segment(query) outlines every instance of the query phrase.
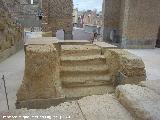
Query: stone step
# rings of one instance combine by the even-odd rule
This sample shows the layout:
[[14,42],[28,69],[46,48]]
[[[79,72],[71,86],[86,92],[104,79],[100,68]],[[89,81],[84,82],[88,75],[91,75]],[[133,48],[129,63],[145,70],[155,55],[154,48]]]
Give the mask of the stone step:
[[91,55],[87,56],[75,56],[61,57],[61,64],[62,66],[66,66],[71,65],[69,66],[76,65],[93,65],[102,64],[106,64],[106,58],[102,55]]
[[108,75],[106,74],[103,75],[95,74],[82,75],[84,74],[76,76],[75,75],[65,76],[63,76],[61,77],[62,85],[66,87],[81,87],[90,86],[94,86],[107,85],[112,84],[111,78],[109,74]]
[[89,44],[87,45],[62,45],[61,48],[61,56],[81,56],[96,55],[101,55],[101,51],[102,52],[100,47],[96,46],[96,45]]
[[71,72],[74,73],[72,74],[81,72],[86,73],[98,73],[103,72],[101,73],[106,72],[107,74],[108,68],[109,70],[108,65],[88,65],[86,66],[61,66],[61,70],[60,68],[62,74],[65,73],[69,73]]
[[115,92],[115,87],[112,86],[114,85],[104,85],[102,86],[96,86],[80,87],[72,87],[68,88],[64,87],[62,88],[66,97],[66,99],[72,99],[72,100],[83,97],[94,95],[100,95],[107,94],[107,93],[111,94]]
[[135,85],[120,85],[122,86],[118,86],[116,90],[116,95],[121,104],[129,111],[136,120],[160,120],[160,95],[156,93],[156,92],[152,90],[147,88],[148,87],[143,87]]

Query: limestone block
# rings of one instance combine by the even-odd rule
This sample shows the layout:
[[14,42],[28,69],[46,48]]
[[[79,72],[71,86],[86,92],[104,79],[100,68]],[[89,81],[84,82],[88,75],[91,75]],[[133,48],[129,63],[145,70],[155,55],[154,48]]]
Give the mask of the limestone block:
[[17,102],[22,101],[32,100],[41,99],[52,99],[62,97],[61,89],[60,84],[61,84],[59,80],[59,61],[58,52],[52,44],[48,44],[50,45],[29,45],[26,47],[25,64],[25,70],[24,79],[22,84],[17,94]]
[[69,99],[79,98],[93,95],[100,95],[107,94],[111,94],[115,92],[115,87],[112,86],[114,85],[102,85],[100,86],[95,86],[79,87],[63,88],[66,98]]
[[86,97],[84,98],[79,100],[78,102],[81,109],[86,119],[87,120],[134,120],[130,114],[116,99],[116,98],[111,95],[98,95],[100,96],[96,95],[98,96],[94,96]]
[[117,73],[119,68],[120,68],[119,59],[118,55],[114,53],[114,52],[107,49],[106,51],[105,49],[104,55],[106,58],[106,63],[109,67],[110,69],[109,70],[112,78],[113,84],[115,82],[116,76]]
[[160,80],[148,80],[146,81],[142,81],[139,85],[143,87],[146,87],[154,91],[158,94],[160,95]]
[[160,120],[160,95],[159,95],[153,91],[145,87],[143,87],[135,85],[120,85],[122,86],[118,86],[116,90],[116,95],[121,104],[129,111],[136,120]]

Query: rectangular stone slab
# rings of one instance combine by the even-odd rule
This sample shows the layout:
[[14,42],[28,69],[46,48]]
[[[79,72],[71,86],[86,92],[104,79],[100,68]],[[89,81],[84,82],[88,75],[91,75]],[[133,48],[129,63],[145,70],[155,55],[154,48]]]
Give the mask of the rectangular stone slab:
[[116,99],[116,98],[111,95],[109,95],[105,94],[107,95],[95,96],[86,97],[78,101],[79,105],[86,120],[133,120],[132,116],[130,114]]
[[117,97],[121,103],[127,110],[131,112],[132,116],[136,118],[136,120],[160,120],[160,95],[159,95],[153,91],[147,88],[148,87],[143,87],[135,85],[124,85],[122,86],[118,86],[116,90],[116,93]]

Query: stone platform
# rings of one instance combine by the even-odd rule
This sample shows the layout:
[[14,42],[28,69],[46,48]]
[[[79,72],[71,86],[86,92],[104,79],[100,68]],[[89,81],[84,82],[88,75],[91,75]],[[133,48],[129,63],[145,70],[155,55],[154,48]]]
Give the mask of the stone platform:
[[[62,101],[66,101],[72,99],[79,99],[79,98],[91,95],[100,95],[108,93],[114,93],[116,86],[120,84],[125,84],[129,83],[133,84],[137,84],[141,81],[145,81],[145,67],[143,61],[138,57],[124,50],[118,49],[103,49],[102,47],[92,44],[87,41],[58,41],[54,38],[45,38],[40,38],[35,40],[27,42],[25,49],[25,70],[24,79],[22,84],[17,94],[17,108],[23,108],[21,107],[30,108],[46,108],[53,105],[58,104]],[[50,102],[51,99],[54,102]],[[39,40],[41,42],[39,45]],[[46,101],[46,106],[44,105]],[[43,105],[39,104],[43,103]]]

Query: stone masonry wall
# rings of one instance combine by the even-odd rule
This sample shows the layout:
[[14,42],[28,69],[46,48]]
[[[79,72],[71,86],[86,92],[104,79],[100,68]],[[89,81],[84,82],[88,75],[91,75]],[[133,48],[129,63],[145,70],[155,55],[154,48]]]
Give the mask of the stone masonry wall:
[[60,29],[63,29],[64,31],[64,38],[67,39],[72,39],[72,18],[73,8],[73,4],[72,0],[43,0],[42,3],[43,15],[44,13],[43,18],[43,31],[45,31],[43,32],[52,31],[52,36],[55,37],[56,35],[56,31]]
[[135,0],[126,0],[125,6],[126,10],[126,13],[124,17],[124,22],[122,40],[122,47],[129,48],[154,48],[156,44],[158,29],[160,25],[160,1],[158,0],[139,0],[141,1]]
[[[155,48],[157,38],[158,30],[159,26],[160,28],[160,1],[158,0],[139,0],[141,1],[135,0],[108,0],[104,0],[103,6],[105,7],[103,8],[104,14],[104,33],[103,37],[104,41],[108,41],[115,42],[116,40],[111,41],[111,37],[114,39],[118,39],[122,48]],[[116,32],[111,32],[112,30],[116,30]]]
[[110,32],[114,30],[116,30],[118,33],[120,20],[120,15],[121,1],[119,0],[104,0],[103,3],[103,21],[104,19],[103,27],[104,31],[103,29],[103,37],[104,41],[110,41]]
[[123,84],[137,84],[141,81],[145,81],[146,79],[146,75],[145,66],[141,58],[133,54],[132,54],[125,50],[115,49],[107,49],[104,54],[109,65],[109,66],[112,76],[113,83],[116,85]]
[[23,46],[22,35],[22,27],[14,22],[13,21],[11,18],[12,17],[8,14],[8,10],[5,5],[3,1],[1,0],[0,1],[0,62],[2,61],[12,54],[13,54]]

